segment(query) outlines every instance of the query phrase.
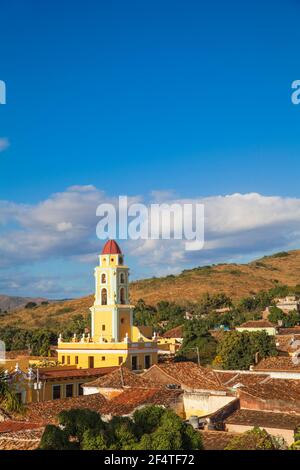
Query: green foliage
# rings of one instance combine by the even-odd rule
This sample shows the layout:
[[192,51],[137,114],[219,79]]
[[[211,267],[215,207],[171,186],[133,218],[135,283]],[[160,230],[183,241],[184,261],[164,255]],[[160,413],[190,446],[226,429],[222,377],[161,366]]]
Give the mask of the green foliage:
[[183,343],[177,354],[177,360],[186,360],[186,359],[198,361],[198,351],[201,364],[207,364],[211,363],[216,354],[217,343],[208,330],[210,325],[208,320],[196,320],[186,321],[184,325],[184,334]]
[[35,302],[30,301],[30,302],[27,303],[24,308],[27,309],[32,309],[36,307],[37,307],[37,303]]
[[23,406],[16,394],[13,385],[8,382],[7,377],[4,371],[0,369],[0,407],[10,412],[23,413]]
[[229,443],[224,450],[280,450],[286,448],[286,446],[283,440],[275,438],[269,434],[268,434],[266,430],[256,427],[251,430],[247,431],[241,435],[234,437]]
[[73,448],[88,450],[184,450],[195,450],[202,449],[201,435],[189,425],[185,423],[172,411],[156,406],[148,406],[135,412],[132,419],[125,417],[115,417],[107,423],[102,421],[100,415],[90,410],[73,410],[65,411],[59,415],[59,423],[63,426],[63,430],[55,426],[46,426],[39,448],[45,450],[61,450]]
[[275,342],[273,337],[268,335],[265,331],[250,332],[246,331],[241,332],[235,331],[231,331],[224,334],[218,345],[217,351],[217,355],[214,362],[215,365],[224,369],[234,369],[247,370],[254,361],[257,353],[261,359],[268,356],[274,356],[277,354]]
[[39,450],[70,450],[76,448],[76,444],[69,441],[69,437],[66,431],[61,429],[56,426],[52,425],[47,425],[42,436],[41,441],[39,445]]
[[284,320],[285,315],[281,309],[275,306],[271,306],[269,310],[270,312],[268,316],[268,320],[273,323],[278,323],[278,321],[283,320]]

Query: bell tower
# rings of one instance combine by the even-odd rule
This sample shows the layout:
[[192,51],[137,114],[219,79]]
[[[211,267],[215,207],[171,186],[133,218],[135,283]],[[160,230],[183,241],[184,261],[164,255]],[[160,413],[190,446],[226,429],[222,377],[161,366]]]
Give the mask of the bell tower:
[[99,265],[95,269],[95,299],[93,307],[91,307],[92,321],[92,329],[91,334],[94,342],[118,342],[122,341],[127,337],[131,340],[133,323],[132,319],[133,309],[129,302],[129,269],[124,263],[124,257],[118,244],[113,240],[107,240],[99,257]]

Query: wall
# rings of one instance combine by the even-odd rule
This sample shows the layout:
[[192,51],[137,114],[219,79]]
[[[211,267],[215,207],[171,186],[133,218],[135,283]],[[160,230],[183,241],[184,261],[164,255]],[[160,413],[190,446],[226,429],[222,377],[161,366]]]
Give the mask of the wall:
[[245,393],[239,389],[238,394],[240,401],[240,407],[242,408],[255,410],[268,411],[276,411],[289,412],[300,413],[300,396],[299,400],[295,400],[291,401],[281,400],[280,398],[266,399],[260,399],[249,395]]
[[215,412],[226,405],[231,402],[236,401],[236,397],[226,396],[219,396],[207,394],[196,392],[184,392],[183,400],[186,417],[188,419],[189,417],[194,415],[199,416],[204,416]]

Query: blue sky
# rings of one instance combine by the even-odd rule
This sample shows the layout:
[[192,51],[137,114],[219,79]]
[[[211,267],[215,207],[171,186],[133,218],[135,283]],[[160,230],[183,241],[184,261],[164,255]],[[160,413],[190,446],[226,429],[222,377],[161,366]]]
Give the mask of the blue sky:
[[[69,187],[90,187],[91,211],[103,192],[108,199],[124,194],[149,200],[151,192],[172,190],[177,198],[224,198],[228,195],[258,193],[262,199],[252,199],[254,213],[271,197],[281,198],[276,218],[263,230],[264,223],[254,224],[245,231],[253,242],[239,243],[241,231],[235,232],[234,242],[213,244],[215,248],[190,258],[180,254],[180,249],[165,245],[153,253],[153,247],[138,251],[147,262],[141,262],[133,246],[126,245],[134,277],[176,272],[184,267],[209,262],[244,260],[271,250],[300,247],[295,206],[300,198],[299,173],[299,141],[300,107],[291,104],[291,82],[300,78],[299,49],[300,38],[299,19],[300,5],[296,0],[278,1],[216,1],[212,2],[173,0],[129,1],[61,1],[16,0],[12,2],[4,0],[1,4],[0,51],[0,78],[7,84],[7,104],[0,107],[0,139],[8,139],[9,147],[0,152],[0,211],[5,215],[0,226],[0,255],[5,260],[0,271],[0,292],[15,295],[48,295],[54,297],[82,295],[93,290],[92,260],[97,244],[91,219],[86,231],[66,246],[64,240],[57,240],[49,247],[50,229],[45,233],[32,213],[44,202],[51,212],[68,196],[77,200],[77,191],[67,191]],[[31,223],[20,220],[20,212],[25,206]],[[281,217],[289,211],[292,197],[292,207],[288,227]],[[37,253],[32,249],[41,239],[45,240]],[[170,262],[166,257],[169,250],[175,255]],[[68,218],[69,206],[65,206],[64,221]],[[274,230],[279,236],[269,239]],[[152,252],[151,262],[147,257],[147,252]]]

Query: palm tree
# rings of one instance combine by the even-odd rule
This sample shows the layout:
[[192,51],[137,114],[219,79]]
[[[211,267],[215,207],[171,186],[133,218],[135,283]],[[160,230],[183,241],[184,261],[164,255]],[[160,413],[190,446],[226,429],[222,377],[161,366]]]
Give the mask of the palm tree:
[[22,412],[23,408],[22,404],[18,398],[15,392],[9,383],[7,377],[7,375],[3,369],[0,369],[0,407],[7,411],[14,412]]

